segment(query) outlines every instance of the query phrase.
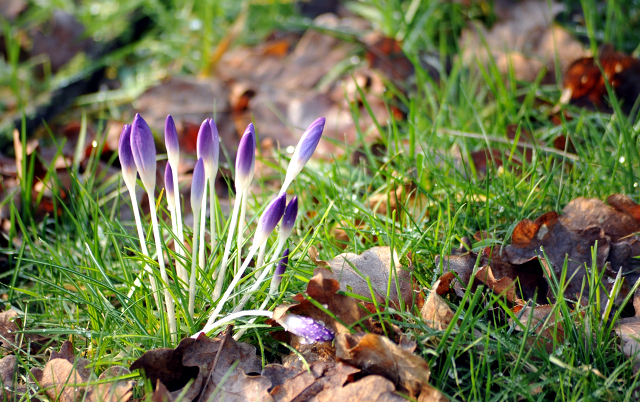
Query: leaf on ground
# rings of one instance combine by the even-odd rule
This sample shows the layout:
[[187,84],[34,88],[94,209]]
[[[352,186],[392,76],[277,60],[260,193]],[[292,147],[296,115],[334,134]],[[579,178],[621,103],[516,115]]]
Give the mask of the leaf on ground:
[[382,376],[374,375],[369,375],[358,381],[347,385],[338,389],[331,389],[323,391],[310,401],[319,402],[359,402],[363,401],[372,402],[402,402],[407,400],[405,398],[395,393],[395,387],[393,383]]
[[629,357],[634,359],[634,373],[638,373],[640,370],[640,289],[638,289],[634,295],[633,304],[635,311],[635,317],[623,318],[618,321],[617,332],[621,340],[622,351]]
[[[176,349],[162,348],[148,351],[131,365],[131,370],[142,369],[153,384],[160,382],[165,385],[172,399],[184,392],[183,388],[190,380],[194,380],[184,395],[182,400],[195,401],[219,401],[270,400],[267,390],[272,385],[268,378],[258,375],[246,375],[253,373],[259,373],[262,369],[261,361],[256,355],[255,347],[246,343],[237,342],[231,337],[232,325],[225,332],[225,337],[209,339],[202,333],[197,339],[187,338],[182,340]],[[162,388],[157,388],[157,398],[167,398]]]
[[367,373],[382,375],[398,385],[400,392],[407,392],[413,397],[418,397],[423,393],[427,395],[440,395],[441,400],[447,400],[428,383],[430,375],[430,369],[426,361],[419,357],[398,346],[386,337],[374,334],[357,333],[357,334],[342,333],[336,335],[336,350],[338,358],[361,369]]
[[0,387],[2,390],[1,396],[3,401],[21,400],[22,396],[26,391],[26,386],[22,384],[17,384],[17,378],[16,374],[18,361],[15,355],[8,355],[1,359],[0,360]]
[[[294,370],[287,373],[287,379],[283,381],[274,380],[282,383],[275,386],[269,391],[275,402],[306,401],[315,400],[314,397],[319,394],[325,392],[331,393],[340,388],[356,374],[361,370],[342,363],[328,362],[316,362],[311,365],[308,370],[297,370],[297,374],[292,376]],[[278,372],[271,369],[270,377]]]
[[315,270],[314,275],[322,270],[327,278],[336,278],[342,291],[351,292],[371,299],[372,293],[368,283],[373,289],[373,295],[379,304],[384,304],[387,299],[387,290],[389,286],[389,301],[396,306],[400,306],[397,285],[399,288],[402,299],[408,305],[413,304],[413,294],[411,280],[413,266],[406,268],[402,267],[395,249],[392,256],[390,247],[374,247],[360,254],[348,253],[341,254],[330,261],[322,261],[317,259],[318,254],[316,248],[310,248],[309,254],[313,262],[320,267],[329,267],[331,271],[321,268]]
[[564,209],[560,220],[565,227],[573,231],[580,231],[595,226],[602,228],[605,234],[610,237],[613,242],[617,241],[621,238],[636,232],[640,231],[640,206],[628,197],[618,194],[614,194],[607,198],[608,205],[599,199],[593,198],[577,198],[571,201]]
[[[519,306],[514,307],[512,311],[517,315],[519,322],[526,328],[529,324],[528,328],[543,338],[542,346],[550,353],[553,347],[553,340],[556,344],[560,344],[564,341],[565,335],[561,315],[554,305],[528,306]],[[529,344],[534,344],[534,339],[528,338]],[[516,326],[516,330],[520,331],[524,330],[520,326]]]
[[156,388],[151,396],[151,402],[174,402],[175,400],[171,393],[162,382],[158,380],[156,384]]
[[441,280],[437,280],[432,287],[432,289],[421,311],[421,316],[429,327],[435,330],[442,330],[448,327],[449,324],[453,318],[454,313],[444,299],[438,295],[437,290]]
[[363,312],[354,298],[344,295],[335,293],[340,289],[340,285],[337,280],[333,279],[333,274],[327,269],[316,269],[314,275],[308,283],[306,291],[307,296],[323,306],[335,316],[337,320],[316,306],[302,294],[299,294],[293,298],[299,303],[288,305],[282,305],[277,307],[274,312],[274,320],[278,320],[286,313],[310,317],[331,329],[335,334],[345,332],[350,332],[348,327],[361,320],[363,316]]
[[596,262],[599,267],[603,267],[609,253],[610,245],[601,227],[592,227],[579,231],[572,231],[565,226],[556,212],[548,212],[534,221],[524,220],[518,223],[512,234],[512,244],[505,247],[505,253],[512,264],[523,264],[542,256],[542,247],[552,266],[547,268],[545,259],[540,259],[548,275],[554,275],[560,278],[565,260],[567,258],[567,278],[572,278],[565,291],[568,296],[581,293],[583,279],[586,274],[584,264],[591,265],[592,261],[591,249],[597,241]]
[[85,367],[91,362],[83,358],[75,358],[72,342],[65,341],[62,346],[60,352],[52,352],[50,359],[47,363],[42,371],[41,378],[36,378],[40,386],[45,392],[50,399],[62,402],[74,402],[83,398],[85,391],[85,385],[91,375],[91,370]]
[[20,347],[23,348],[30,348],[31,351],[37,351],[42,347],[42,343],[46,341],[49,338],[35,334],[23,334],[19,332],[24,328],[16,310],[11,309],[0,313],[0,340],[3,348],[15,351]]
[[[88,402],[126,402],[131,398],[133,389],[133,382],[129,381],[116,381],[112,382],[106,382],[93,385],[87,392],[87,395],[85,399]],[[122,376],[130,374],[129,370],[121,366],[112,366],[103,372],[98,379],[100,381],[105,381],[109,379],[115,379]]]

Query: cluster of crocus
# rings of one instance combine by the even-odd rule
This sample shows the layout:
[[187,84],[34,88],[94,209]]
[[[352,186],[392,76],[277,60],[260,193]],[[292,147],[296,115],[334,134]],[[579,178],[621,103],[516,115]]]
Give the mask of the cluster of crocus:
[[[288,260],[289,249],[279,256],[292,232],[298,211],[298,200],[295,196],[287,203],[286,190],[313,154],[322,135],[325,119],[317,119],[303,134],[287,169],[285,179],[279,194],[263,209],[246,256],[240,265],[245,228],[245,217],[250,186],[254,176],[256,137],[254,125],[250,123],[239,143],[234,176],[236,194],[226,233],[217,233],[216,228],[225,226],[218,211],[214,182],[218,171],[219,137],[215,121],[207,118],[200,127],[197,140],[197,159],[192,176],[190,200],[194,221],[192,230],[191,261],[184,246],[184,232],[178,173],[180,151],[176,127],[171,116],[167,117],[165,125],[165,141],[168,159],[165,171],[164,182],[173,240],[175,244],[175,272],[168,270],[165,261],[165,242],[161,234],[155,196],[156,174],[156,151],[152,131],[139,113],[131,126],[125,124],[120,139],[119,152],[124,182],[131,196],[140,245],[145,262],[143,272],[149,273],[151,290],[158,309],[165,309],[173,342],[177,339],[177,323],[174,302],[183,298],[174,298],[170,290],[171,283],[188,292],[188,307],[178,304],[188,325],[193,326],[198,279],[208,275],[215,281],[200,281],[204,296],[210,295],[214,308],[205,327],[211,329],[234,316],[259,315],[268,316],[272,313],[264,310],[270,298],[276,294]],[[155,276],[136,197],[136,177],[138,173],[149,200],[151,224],[155,241],[156,255],[162,283]],[[216,321],[256,254],[259,258],[255,268],[263,271],[253,276],[254,281],[243,289],[244,296],[233,307],[233,314]],[[249,299],[261,286],[272,271],[275,260],[279,262],[271,281],[269,293],[258,310],[241,311]],[[282,326],[294,328],[305,327],[324,339],[331,335],[304,317],[299,319],[294,317]],[[233,240],[237,240],[235,253],[238,267],[229,283],[227,275]],[[280,225],[277,241],[269,254],[268,264],[264,264],[269,235]],[[205,236],[207,209],[207,186],[209,190],[210,243],[208,260]],[[226,242],[220,259],[216,258],[218,237]],[[138,276],[130,294],[143,285]],[[214,283],[213,289],[207,289],[204,283]],[[158,293],[161,289],[164,295],[164,302]]]

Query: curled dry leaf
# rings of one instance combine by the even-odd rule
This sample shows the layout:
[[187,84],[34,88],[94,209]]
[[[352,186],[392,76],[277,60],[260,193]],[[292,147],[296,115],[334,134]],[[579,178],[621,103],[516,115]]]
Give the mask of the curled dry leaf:
[[591,198],[577,198],[571,201],[564,209],[560,220],[565,227],[573,231],[580,231],[593,226],[600,227],[609,238],[614,242],[632,233],[640,231],[640,206],[624,195],[614,194],[607,198],[608,205],[599,199]]
[[367,373],[383,375],[398,386],[400,391],[407,392],[413,397],[417,397],[421,394],[439,396],[437,400],[447,400],[439,392],[429,385],[430,368],[425,360],[401,348],[389,339],[380,335],[360,333],[354,334],[342,333],[336,335],[336,351],[337,357],[346,362],[360,368]]
[[[306,401],[312,401],[316,395],[323,393],[332,393],[338,390],[360,370],[345,364],[332,362],[316,362],[311,365],[308,371],[305,369],[286,369],[273,365],[267,370],[263,371],[263,375],[269,378],[273,383],[279,383],[270,390],[270,394],[275,402]],[[278,377],[282,372],[286,377],[284,380]]]
[[345,327],[356,323],[363,317],[363,313],[357,302],[354,298],[336,293],[340,288],[340,284],[333,277],[330,271],[326,269],[317,269],[314,275],[307,285],[306,295],[322,305],[329,311],[335,315],[340,321],[336,320],[315,305],[302,294],[297,295],[294,299],[300,303],[296,304],[279,306],[275,309],[273,319],[277,321],[286,313],[310,317],[331,329],[335,333],[350,332],[349,328]]
[[[230,326],[223,338],[208,338],[202,333],[197,339],[187,338],[182,340],[176,349],[157,349],[147,352],[132,364],[131,369],[142,369],[153,383],[171,384],[167,388],[170,398],[175,398],[184,391],[183,387],[191,380],[193,381],[181,400],[194,401],[219,401],[272,400],[266,391],[272,385],[268,379],[259,375],[246,375],[261,372],[261,361],[256,355],[255,347],[245,343],[237,342],[231,337],[232,327]],[[158,388],[156,392],[164,398],[162,388]],[[224,382],[221,380],[228,375]]]
[[382,376],[374,375],[370,375],[356,382],[348,384],[342,388],[326,390],[320,393],[310,401],[319,402],[358,402],[362,401],[375,402],[402,402],[407,400],[405,398],[395,393],[395,387],[393,383]]
[[390,283],[389,296],[389,301],[396,306],[400,305],[398,293],[398,286],[400,291],[400,295],[405,303],[409,305],[413,304],[413,295],[411,283],[411,278],[413,267],[404,268],[400,263],[397,253],[388,247],[374,247],[360,254],[348,253],[341,254],[330,261],[317,260],[318,254],[316,247],[310,247],[309,256],[318,267],[330,267],[331,271],[321,268],[315,270],[314,275],[323,270],[325,277],[334,278],[339,282],[340,290],[351,292],[362,296],[372,298],[372,293],[368,283],[373,289],[373,295],[379,303],[384,304],[387,299],[387,290]]
[[635,311],[635,317],[623,318],[619,320],[616,331],[621,339],[621,346],[624,353],[629,357],[634,359],[634,372],[637,373],[640,369],[640,288],[634,295],[633,304]]
[[450,307],[443,298],[439,296],[436,290],[440,283],[440,279],[434,284],[430,293],[421,311],[421,316],[429,327],[435,330],[442,330],[448,327],[449,324],[453,318],[454,314]]
[[[517,316],[520,323],[524,326],[532,330],[543,338],[541,345],[550,353],[553,347],[553,340],[557,344],[564,342],[564,331],[562,323],[562,317],[554,305],[530,306],[522,306],[518,305],[512,310]],[[531,344],[535,343],[535,339],[531,339],[526,340]],[[523,331],[522,327],[516,325],[516,330]]]

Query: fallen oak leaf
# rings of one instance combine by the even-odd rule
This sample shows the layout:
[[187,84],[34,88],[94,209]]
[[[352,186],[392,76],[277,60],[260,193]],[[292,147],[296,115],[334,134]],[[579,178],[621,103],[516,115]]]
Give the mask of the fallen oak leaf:
[[85,386],[91,374],[91,370],[85,367],[91,362],[89,360],[81,358],[75,359],[73,350],[73,346],[70,341],[65,341],[62,346],[60,352],[52,352],[51,357],[42,371],[41,377],[36,380],[50,399],[62,402],[74,402],[84,396],[85,392]]
[[407,400],[405,398],[395,393],[395,387],[393,383],[384,377],[377,375],[369,375],[356,382],[348,384],[342,388],[325,390],[320,393],[310,401],[319,402],[358,402],[362,401],[375,402],[402,402]]
[[302,370],[299,374],[284,381],[282,385],[277,386],[272,389],[270,393],[273,397],[275,402],[306,401],[315,400],[314,397],[323,392],[332,392],[336,389],[340,389],[352,376],[361,371],[349,365],[341,363],[331,362],[315,362],[309,368],[309,370]]
[[[378,303],[385,304],[387,297],[387,288],[390,282],[389,301],[396,306],[400,306],[400,302],[396,282],[400,290],[400,295],[405,303],[409,305],[413,304],[413,293],[411,283],[411,278],[413,267],[404,268],[400,263],[397,253],[388,247],[374,247],[360,254],[348,253],[340,254],[330,261],[317,260],[317,248],[310,249],[309,254],[312,260],[317,266],[330,268],[331,272],[323,271],[326,277],[336,279],[342,291],[348,291],[369,298],[373,296],[367,278],[373,290],[373,295]],[[314,274],[320,271],[316,269]]]
[[360,368],[367,373],[378,374],[387,378],[397,385],[401,391],[406,391],[413,397],[417,397],[423,392],[430,395],[442,395],[428,383],[430,375],[430,368],[425,360],[401,348],[386,337],[380,335],[360,333],[354,334],[341,333],[336,335],[336,354],[339,359]]
[[621,346],[623,353],[629,357],[634,359],[634,365],[633,369],[634,373],[638,373],[640,369],[640,288],[634,293],[633,304],[635,311],[635,316],[633,317],[619,319],[616,331],[621,340]]
[[[86,401],[91,402],[126,402],[131,398],[133,389],[133,382],[129,381],[119,381],[115,382],[94,384],[87,392]],[[105,381],[112,378],[115,378],[130,374],[129,370],[120,366],[112,366],[103,372],[98,379],[100,381]]]
[[[564,329],[562,323],[562,318],[555,305],[525,306],[518,305],[511,310],[517,314],[519,322],[526,328],[532,330],[544,339],[542,345],[550,354],[553,348],[553,342],[560,344],[564,341],[565,335]],[[523,331],[522,327],[516,325],[516,331]],[[528,342],[533,345],[533,340],[529,338]]]
[[421,311],[421,315],[427,326],[435,330],[442,330],[446,329],[454,316],[454,313],[444,299],[438,295],[437,290],[441,281],[439,279],[432,287],[432,289]]

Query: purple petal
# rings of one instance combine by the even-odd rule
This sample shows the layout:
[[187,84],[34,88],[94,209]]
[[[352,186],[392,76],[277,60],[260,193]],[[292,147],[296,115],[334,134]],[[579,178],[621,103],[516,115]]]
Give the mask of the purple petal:
[[282,194],[272,200],[263,213],[258,222],[253,243],[253,247],[257,247],[263,244],[269,236],[283,216],[286,205],[286,194]]
[[208,119],[211,127],[213,143],[213,170],[212,174],[216,174],[217,172],[219,160],[219,145],[220,141],[217,126],[213,119]]
[[322,323],[315,321],[309,317],[301,316],[290,314],[286,314],[276,321],[288,331],[303,338],[303,343],[311,344],[317,342],[325,342],[332,341],[335,336],[332,330],[326,327]]
[[280,234],[282,238],[287,239],[291,234],[294,226],[298,211],[298,201],[297,196],[294,196],[287,206],[284,213],[281,224],[280,230]]
[[276,281],[277,285],[281,284],[282,277],[286,269],[288,263],[289,249],[287,248],[283,253],[281,258],[275,270],[273,281]]
[[175,191],[172,171],[171,164],[167,163],[166,165],[164,178],[165,184],[165,189],[168,203],[171,209],[173,208],[173,204],[175,204]]
[[146,190],[149,192],[154,191],[156,175],[156,150],[152,132],[147,124],[139,114],[136,114],[132,124],[131,139],[131,148],[133,155],[134,161]]
[[255,130],[253,125],[251,122],[245,131],[240,141],[238,148],[236,160],[236,168],[235,179],[236,191],[243,190],[249,187],[254,175],[255,157],[256,143]]
[[322,136],[325,123],[325,118],[318,118],[311,124],[303,134],[299,141],[289,164],[281,192],[284,192],[309,160],[313,154]]
[[171,115],[168,115],[165,122],[165,144],[169,161],[172,165],[177,167],[179,163],[179,159],[180,153],[179,144],[176,127],[173,119]]
[[203,159],[205,171],[205,176],[208,178],[212,174],[214,161],[213,160],[214,155],[213,134],[208,119],[205,119],[202,123],[199,130],[197,138],[197,157]]
[[131,125],[125,124],[122,130],[119,142],[119,146],[118,150],[122,173],[125,182],[128,187],[135,187],[135,182],[137,171],[133,157],[130,140],[131,134]]
[[191,204],[193,213],[196,220],[202,205],[205,183],[206,179],[203,159],[199,158],[194,168],[191,189]]

